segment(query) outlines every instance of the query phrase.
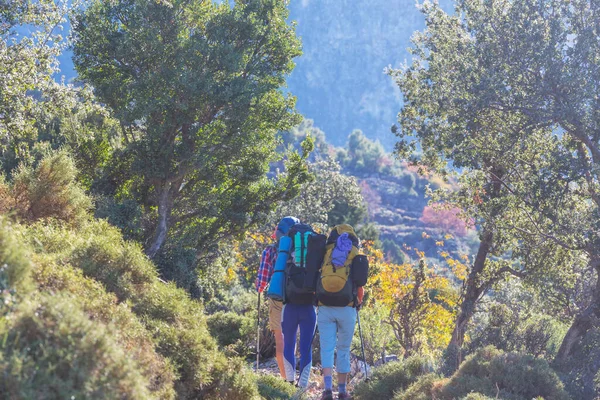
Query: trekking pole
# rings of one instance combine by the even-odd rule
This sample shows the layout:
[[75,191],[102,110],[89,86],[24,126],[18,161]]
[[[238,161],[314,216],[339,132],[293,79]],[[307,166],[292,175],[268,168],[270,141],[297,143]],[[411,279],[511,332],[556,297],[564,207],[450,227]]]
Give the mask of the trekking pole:
[[311,350],[314,342],[314,340],[318,331],[318,326],[316,321],[318,320],[318,308],[316,312],[315,324],[315,328],[311,341]]
[[318,331],[318,327],[319,326],[315,327],[315,330],[312,337],[311,342],[311,348],[312,348],[314,341],[315,338]]
[[258,295],[257,317],[257,329],[256,350],[256,367],[255,371],[258,372],[259,365],[260,351],[260,334],[261,330],[260,323],[260,306],[261,294],[259,290]]
[[365,355],[363,338],[361,328],[359,313],[358,306],[356,309],[357,316],[357,320],[359,331],[359,336],[361,344],[361,347],[364,365],[365,375],[365,381],[369,381],[368,375],[366,359]]

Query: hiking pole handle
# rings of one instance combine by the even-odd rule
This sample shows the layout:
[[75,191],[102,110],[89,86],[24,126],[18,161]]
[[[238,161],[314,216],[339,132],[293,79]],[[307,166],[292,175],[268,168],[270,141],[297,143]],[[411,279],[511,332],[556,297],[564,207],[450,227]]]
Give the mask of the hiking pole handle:
[[366,359],[365,355],[363,338],[362,333],[360,321],[359,311],[356,307],[357,319],[358,326],[359,332],[359,336],[361,344],[361,347],[363,359],[365,374],[365,380],[368,381],[368,373]]

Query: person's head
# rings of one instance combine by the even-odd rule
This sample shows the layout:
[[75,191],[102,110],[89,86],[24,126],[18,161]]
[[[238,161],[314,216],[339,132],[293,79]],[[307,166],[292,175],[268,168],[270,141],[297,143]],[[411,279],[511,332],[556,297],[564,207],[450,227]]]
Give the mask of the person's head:
[[298,218],[291,216],[287,216],[283,218],[282,218],[278,224],[275,231],[274,236],[275,239],[279,240],[282,236],[286,235],[291,227],[296,224],[300,222]]

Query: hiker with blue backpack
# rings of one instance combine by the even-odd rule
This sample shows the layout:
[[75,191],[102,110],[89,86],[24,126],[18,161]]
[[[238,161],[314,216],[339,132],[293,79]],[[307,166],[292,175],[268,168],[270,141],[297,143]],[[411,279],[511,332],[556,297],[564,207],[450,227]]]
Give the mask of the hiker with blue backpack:
[[308,385],[312,363],[312,341],[316,328],[315,289],[305,288],[306,279],[316,279],[316,274],[309,278],[308,271],[316,271],[322,262],[324,254],[326,237],[315,232],[310,225],[299,223],[290,227],[286,235],[280,239],[278,256],[267,294],[271,299],[281,300],[283,304],[282,319],[281,323],[284,343],[284,367],[286,380],[292,384],[296,383],[296,345],[298,331],[300,335],[299,342],[300,358],[299,363],[300,371],[297,386],[304,390]]
[[350,225],[343,224],[335,227],[327,239],[325,253],[316,287],[316,295],[318,303],[318,323],[320,335],[320,348],[324,386],[321,400],[333,400],[333,389],[332,374],[334,363],[334,355],[337,351],[337,360],[336,365],[338,388],[338,399],[350,399],[346,389],[347,375],[351,370],[350,357],[350,349],[358,313],[358,308],[362,302],[364,294],[363,287],[366,283],[368,274],[368,261],[366,256],[359,254],[360,242],[358,237]]
[[[277,242],[269,245],[263,250],[259,269],[256,280],[256,287],[259,294],[259,302],[260,300],[260,295],[267,287],[273,279],[277,280],[282,278],[274,274],[275,266],[278,255],[279,243],[282,237],[286,236],[290,228],[300,222],[297,218],[289,216],[283,218],[278,224],[272,237]],[[269,307],[269,326],[274,335],[276,344],[276,358],[281,376],[285,379],[286,377],[284,362],[284,342],[281,321],[282,315],[283,301],[275,296],[267,296]]]
[[312,364],[312,340],[316,326],[316,310],[314,293],[303,289],[305,271],[306,267],[306,258],[308,247],[308,236],[314,233],[311,227],[305,224],[299,224],[292,227],[288,234],[292,239],[292,245],[286,268],[286,276],[285,295],[282,316],[282,327],[284,338],[284,362],[286,373],[286,379],[291,383],[295,383],[296,367],[296,341],[298,331],[300,335],[299,345],[300,355],[300,372],[297,384],[300,388],[307,388]]

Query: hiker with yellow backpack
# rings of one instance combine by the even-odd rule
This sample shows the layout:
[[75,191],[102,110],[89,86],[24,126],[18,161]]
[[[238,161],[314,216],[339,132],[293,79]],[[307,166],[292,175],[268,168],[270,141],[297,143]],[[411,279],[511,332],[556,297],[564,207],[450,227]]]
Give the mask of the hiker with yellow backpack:
[[363,286],[367,283],[368,263],[366,256],[359,254],[360,241],[351,225],[344,224],[334,227],[327,239],[325,254],[316,286],[316,295],[319,308],[317,319],[320,335],[320,350],[322,366],[322,374],[324,378],[324,390],[321,400],[333,400],[332,381],[332,372],[334,364],[334,354],[337,350],[337,359],[336,368],[338,380],[338,399],[350,399],[346,389],[346,379],[351,367],[350,362],[350,348],[357,318],[357,308],[362,302],[364,294]]

